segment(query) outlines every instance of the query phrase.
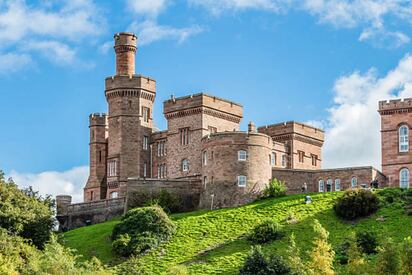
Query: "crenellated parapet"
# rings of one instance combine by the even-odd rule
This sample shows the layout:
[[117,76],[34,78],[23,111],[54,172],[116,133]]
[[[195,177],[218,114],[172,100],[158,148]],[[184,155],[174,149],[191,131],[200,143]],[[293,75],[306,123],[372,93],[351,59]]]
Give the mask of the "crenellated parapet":
[[382,115],[388,115],[396,113],[399,113],[412,112],[412,98],[406,98],[404,99],[388,100],[379,102],[379,107],[378,112]]
[[89,115],[89,125],[92,126],[106,126],[107,124],[107,114],[105,113],[93,113]]

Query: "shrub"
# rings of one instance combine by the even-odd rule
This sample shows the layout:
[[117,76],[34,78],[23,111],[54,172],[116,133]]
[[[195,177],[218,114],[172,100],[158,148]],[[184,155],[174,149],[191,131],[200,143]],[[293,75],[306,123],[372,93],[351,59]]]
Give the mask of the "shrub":
[[290,267],[286,263],[281,256],[274,254],[269,255],[269,257],[266,257],[261,250],[261,246],[254,246],[248,256],[246,258],[243,266],[240,270],[239,275],[257,275],[255,274],[263,275],[272,275],[281,274],[283,275],[292,274]]
[[50,240],[54,223],[52,208],[54,204],[50,197],[42,198],[30,188],[23,190],[18,189],[17,185],[12,180],[4,181],[3,174],[0,170],[0,226],[10,232],[31,240],[36,247],[43,248],[44,244]]
[[285,183],[280,181],[275,178],[267,185],[263,192],[264,197],[269,198],[273,198],[285,196],[287,191],[287,187],[286,187]]
[[372,231],[360,231],[356,233],[356,242],[360,249],[361,247],[362,252],[368,254],[372,254],[376,253],[376,250],[379,244],[378,245],[377,237],[376,233]]
[[161,243],[170,239],[175,230],[175,226],[161,207],[157,206],[137,208],[128,211],[122,218],[120,223],[115,226],[112,233],[113,244],[112,245],[115,252],[123,256],[128,256],[132,254],[140,254],[156,247]]
[[348,220],[352,220],[360,217],[364,217],[376,212],[379,206],[379,199],[375,194],[368,190],[360,189],[356,190],[349,190],[344,192],[343,196],[339,197],[336,201],[333,208],[337,216],[344,219]]
[[401,265],[401,274],[408,274],[408,275],[412,274],[412,238],[410,237],[404,239],[400,245]]
[[266,220],[260,224],[255,227],[250,235],[249,235],[248,239],[254,243],[259,244],[267,243],[268,242],[282,238],[284,235],[283,227],[276,222],[272,220]]
[[393,274],[399,274],[400,261],[399,252],[396,246],[391,239],[390,239],[385,242],[383,246],[378,253],[376,269],[376,274],[380,275]]
[[159,192],[147,192],[141,191],[133,192],[129,199],[128,204],[129,207],[132,208],[146,206],[160,205],[167,213],[172,213],[181,212],[184,210],[184,206],[182,197],[176,194],[170,192],[166,190],[162,190]]
[[167,275],[188,275],[189,273],[186,267],[182,265],[177,265],[179,266],[174,266],[169,268],[167,271]]
[[333,268],[333,262],[335,253],[334,252],[331,245],[328,242],[329,232],[324,229],[317,219],[315,220],[314,229],[315,233],[319,236],[314,240],[314,247],[310,254],[310,260],[308,266],[309,270],[314,274],[318,274],[329,275],[335,274]]

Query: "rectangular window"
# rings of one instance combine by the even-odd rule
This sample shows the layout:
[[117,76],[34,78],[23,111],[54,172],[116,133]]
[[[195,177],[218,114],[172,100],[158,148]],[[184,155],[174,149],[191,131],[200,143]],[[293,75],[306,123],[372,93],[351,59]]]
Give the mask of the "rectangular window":
[[142,107],[142,109],[143,121],[147,123],[149,122],[150,114],[150,109],[147,107]]
[[180,135],[180,139],[181,145],[188,145],[189,143],[189,128],[187,127],[188,128],[183,128],[179,129]]
[[298,151],[299,162],[303,163],[304,161],[305,153],[302,151]]
[[239,187],[246,187],[247,183],[247,179],[246,176],[239,175],[241,176],[237,176],[237,183]]
[[340,179],[335,179],[335,191],[341,191],[341,186]]
[[144,136],[143,139],[143,150],[148,150],[148,145],[149,141],[148,136]]
[[145,162],[143,166],[143,177],[147,177],[147,163]]
[[317,166],[317,155],[311,154],[312,164],[312,166]]
[[208,126],[208,130],[210,134],[217,133],[217,128],[212,126]]
[[286,167],[286,155],[282,155],[282,167]]
[[202,154],[203,165],[206,166],[207,164],[207,153],[205,150]]
[[276,166],[276,161],[277,163],[276,157],[276,153],[272,153],[271,156],[271,166]]
[[238,161],[246,161],[247,159],[247,151],[241,150],[239,151],[238,152]]
[[157,165],[157,177],[160,178],[161,176],[160,165]]
[[116,176],[117,174],[117,161],[115,160],[113,160],[108,162],[108,176]]

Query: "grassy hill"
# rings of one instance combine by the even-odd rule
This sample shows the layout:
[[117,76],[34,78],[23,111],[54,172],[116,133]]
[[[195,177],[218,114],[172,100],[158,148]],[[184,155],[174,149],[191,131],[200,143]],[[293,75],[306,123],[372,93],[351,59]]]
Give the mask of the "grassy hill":
[[[169,267],[182,264],[186,266],[191,274],[236,274],[251,246],[244,236],[256,225],[268,217],[284,224],[288,235],[294,232],[297,244],[301,249],[303,258],[307,258],[306,251],[310,250],[315,236],[312,227],[314,219],[318,219],[323,226],[330,232],[330,241],[335,248],[348,236],[349,232],[367,229],[372,229],[377,232],[380,240],[390,237],[397,241],[412,235],[412,216],[407,216],[399,203],[388,204],[371,217],[354,222],[342,222],[335,217],[332,208],[334,201],[341,193],[328,193],[324,194],[312,194],[313,204],[303,204],[304,195],[296,195],[275,199],[268,199],[255,202],[241,207],[209,211],[205,210],[188,213],[171,215],[173,220],[177,226],[177,232],[170,242],[149,253],[141,258],[141,262],[145,269],[152,274],[162,274]],[[117,220],[78,229],[63,234],[66,246],[76,249],[87,259],[93,256],[97,257],[105,263],[112,265],[124,261],[111,253],[111,243],[109,239],[113,226],[117,223]],[[262,250],[283,253],[288,245],[286,237],[281,240],[265,245]],[[286,224],[285,219],[290,215],[296,217],[298,222],[294,224]],[[385,217],[384,221],[375,220],[381,216]]]

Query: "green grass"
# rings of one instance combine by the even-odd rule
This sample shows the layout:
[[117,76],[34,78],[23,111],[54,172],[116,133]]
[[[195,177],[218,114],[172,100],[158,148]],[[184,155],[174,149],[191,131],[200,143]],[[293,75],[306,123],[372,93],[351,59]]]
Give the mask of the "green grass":
[[[141,263],[150,274],[163,274],[168,267],[176,265],[186,265],[191,274],[236,274],[251,246],[245,239],[246,234],[256,225],[265,219],[270,218],[284,224],[288,235],[294,233],[297,244],[301,248],[303,258],[307,258],[305,251],[309,251],[312,247],[312,242],[315,235],[312,228],[315,217],[330,233],[330,241],[335,248],[346,238],[351,231],[367,229],[372,229],[377,232],[380,240],[390,237],[397,241],[412,234],[412,216],[406,216],[402,207],[397,203],[381,209],[371,217],[353,223],[343,222],[336,218],[332,209],[333,202],[340,193],[329,193],[325,194],[312,194],[313,204],[302,204],[304,195],[295,195],[277,199],[269,199],[260,201],[240,207],[210,211],[205,210],[188,213],[171,215],[177,227],[177,231],[172,240],[153,251],[141,257]],[[77,249],[86,259],[95,256],[108,264],[114,264],[122,261],[111,253],[109,236],[113,227],[119,221],[111,221],[106,223],[77,229],[64,234],[64,239],[67,246]],[[288,244],[286,238],[263,246],[264,251],[278,252],[283,255]],[[295,224],[286,225],[284,220],[291,212],[300,221]],[[376,221],[377,216],[385,216],[385,221]]]

